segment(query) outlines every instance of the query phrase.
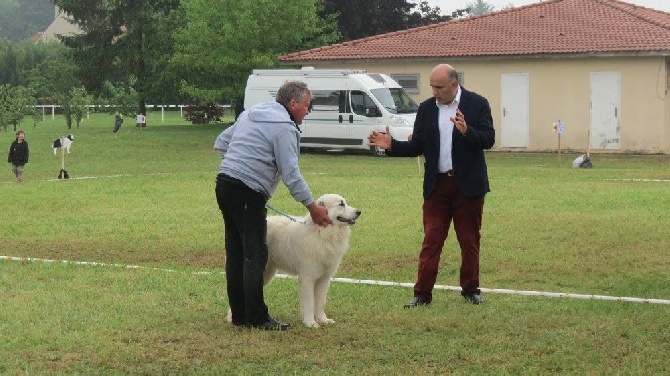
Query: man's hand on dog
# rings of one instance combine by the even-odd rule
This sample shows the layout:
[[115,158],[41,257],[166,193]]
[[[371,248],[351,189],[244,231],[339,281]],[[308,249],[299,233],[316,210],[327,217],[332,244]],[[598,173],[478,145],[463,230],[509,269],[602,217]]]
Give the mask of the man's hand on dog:
[[307,208],[314,223],[318,225],[323,227],[327,227],[328,225],[332,225],[332,222],[328,215],[328,209],[324,206],[318,205],[315,201],[308,205]]

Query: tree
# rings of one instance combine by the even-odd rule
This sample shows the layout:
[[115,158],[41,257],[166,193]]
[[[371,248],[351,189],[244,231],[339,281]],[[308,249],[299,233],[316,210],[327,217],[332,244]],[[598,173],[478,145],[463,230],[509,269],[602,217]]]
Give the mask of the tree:
[[[87,90],[92,93],[101,94],[104,90],[104,82],[109,81],[115,85],[121,82],[128,82],[131,75],[136,77],[133,88],[138,95],[137,112],[146,114],[146,103],[152,82],[160,72],[156,65],[165,55],[171,55],[171,43],[163,44],[158,41],[164,40],[171,41],[170,36],[156,32],[167,28],[161,26],[169,16],[171,11],[178,8],[180,0],[53,0],[65,12],[84,30],[84,34],[62,37],[62,41],[68,46],[74,49],[74,60],[80,69],[82,81]],[[172,92],[177,92],[176,82]]]
[[410,0],[323,0],[323,10],[319,13],[322,17],[330,15],[336,15],[338,22],[338,29],[345,41],[363,38],[374,35],[402,30],[450,20],[451,16],[442,16],[439,7],[430,7],[426,0],[418,3]]
[[56,43],[33,43],[29,41],[14,42],[6,39],[0,39],[0,84],[8,84],[14,86],[27,86],[29,83],[27,72],[35,67],[42,62],[60,54],[66,47]]
[[[180,90],[180,83],[183,75],[188,74],[188,71],[182,71],[170,63],[172,57],[174,53],[174,40],[173,33],[185,25],[186,22],[183,7],[170,10],[168,15],[164,17],[157,17],[156,22],[152,23],[151,28],[147,33],[162,36],[159,38],[153,38],[145,39],[146,49],[152,55],[150,63],[147,67],[147,74],[150,79],[144,82],[146,96],[155,104],[170,104],[183,103],[187,102],[189,98],[182,94]],[[123,79],[122,83],[129,81]]]
[[[42,103],[51,103],[60,105],[62,109],[67,109],[71,101],[72,88],[83,86],[79,77],[79,69],[72,61],[66,51],[62,51],[62,53],[47,60],[39,64],[29,72],[28,76],[32,87],[38,98],[41,98]],[[71,114],[64,112],[68,128],[71,128],[72,123]]]
[[495,10],[495,7],[484,0],[474,0],[466,5],[470,10],[470,15],[480,15],[484,14],[489,13]]
[[138,101],[138,93],[133,87],[137,78],[130,76],[128,81],[121,83],[117,86],[114,86],[110,81],[106,81],[104,84],[106,95],[100,99],[101,103],[106,102],[109,114],[113,114],[117,111],[127,117],[134,117],[136,114],[136,105]]
[[30,66],[26,65],[23,74],[29,84],[34,90],[37,96],[47,103],[52,102],[55,93],[67,91],[72,87],[82,85],[78,77],[79,71],[71,56],[70,52],[68,48],[59,43],[40,43],[38,44],[48,46],[44,58],[34,61],[34,64]]
[[410,28],[428,25],[440,22],[448,21],[455,17],[454,15],[450,16],[445,16],[441,15],[441,9],[437,6],[433,8],[429,5],[427,1],[421,1],[418,5],[418,11],[415,11],[410,14],[410,22],[407,26],[407,28]]
[[93,100],[93,96],[87,93],[86,89],[83,87],[75,87],[70,90],[69,101],[67,104],[67,110],[64,110],[64,113],[68,113],[70,115],[66,115],[66,120],[68,116],[72,119],[68,122],[68,128],[71,128],[71,123],[73,120],[76,124],[76,128],[78,129],[81,122],[89,112],[89,107]]
[[0,86],[0,126],[7,130],[7,125],[14,125],[14,131],[16,131],[22,120],[27,116],[33,116],[36,111],[35,106],[36,102],[31,88],[24,86],[19,86],[13,87],[7,84]]
[[93,96],[89,94],[83,86],[78,87],[74,87],[66,92],[57,94],[57,98],[58,102],[61,107],[63,115],[65,118],[68,129],[72,129],[72,123],[75,122],[78,129],[81,121],[88,113],[88,107],[92,102]]
[[8,40],[0,40],[0,84],[17,85],[21,84],[21,75],[19,65],[19,55],[16,44],[11,42]]
[[224,108],[218,104],[209,102],[211,103],[199,104],[192,104],[186,107],[184,117],[187,120],[193,124],[208,124],[217,122],[221,122],[221,118],[225,113]]
[[244,89],[248,76],[254,68],[269,68],[278,66],[277,56],[302,49],[319,46],[333,42],[338,36],[317,17],[317,7],[320,0],[193,0],[183,3],[187,23],[174,34],[176,44],[172,64],[178,69],[186,73],[181,83],[181,90],[187,97],[195,99],[199,103],[232,103],[238,113],[241,106]]
[[414,6],[405,0],[323,0],[324,6],[323,12],[326,14],[338,14],[338,28],[344,40],[348,40],[359,39],[364,37],[403,29],[406,25],[406,16]]
[[10,92],[11,86],[7,84],[3,85],[0,85],[0,127],[7,131],[7,128],[10,122],[11,115],[9,109],[9,104],[11,101],[10,96]]
[[42,98],[45,103],[56,103],[60,106],[65,117],[68,129],[71,129],[74,121],[78,129],[81,120],[88,112],[88,105],[93,104],[93,96],[89,94],[83,86],[79,77],[80,69],[68,59],[67,54],[58,58],[53,58],[45,61],[29,72],[31,86],[38,96]]
[[45,30],[54,19],[54,8],[49,0],[0,0],[0,38],[6,38],[13,41],[17,41],[29,38],[34,35],[39,31]]

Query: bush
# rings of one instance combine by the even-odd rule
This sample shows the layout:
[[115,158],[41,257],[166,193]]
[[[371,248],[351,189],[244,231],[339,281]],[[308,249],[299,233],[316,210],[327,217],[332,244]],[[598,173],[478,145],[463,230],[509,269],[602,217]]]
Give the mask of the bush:
[[197,103],[198,104],[191,104],[185,108],[185,119],[194,124],[207,124],[217,122],[221,122],[221,118],[225,112],[224,107],[218,104],[214,103],[201,104]]

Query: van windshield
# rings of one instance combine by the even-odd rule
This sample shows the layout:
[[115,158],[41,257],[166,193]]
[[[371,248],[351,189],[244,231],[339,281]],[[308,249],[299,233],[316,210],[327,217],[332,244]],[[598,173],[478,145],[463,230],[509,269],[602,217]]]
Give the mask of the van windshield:
[[418,109],[418,105],[414,101],[402,88],[384,88],[382,89],[375,89],[371,90],[372,93],[383,106],[390,112],[395,114],[412,113],[416,113]]

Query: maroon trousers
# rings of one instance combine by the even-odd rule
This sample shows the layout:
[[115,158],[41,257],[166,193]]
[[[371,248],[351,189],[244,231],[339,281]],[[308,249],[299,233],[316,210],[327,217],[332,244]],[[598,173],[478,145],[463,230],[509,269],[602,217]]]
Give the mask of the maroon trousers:
[[479,267],[480,233],[484,202],[484,197],[470,198],[463,196],[455,184],[454,177],[446,174],[439,174],[435,189],[429,198],[424,201],[423,209],[424,238],[419,258],[418,278],[414,288],[414,295],[423,297],[429,303],[432,299],[432,291],[436,281],[441,254],[452,220],[459,245],[461,249],[460,285],[465,293],[480,293],[479,286]]

